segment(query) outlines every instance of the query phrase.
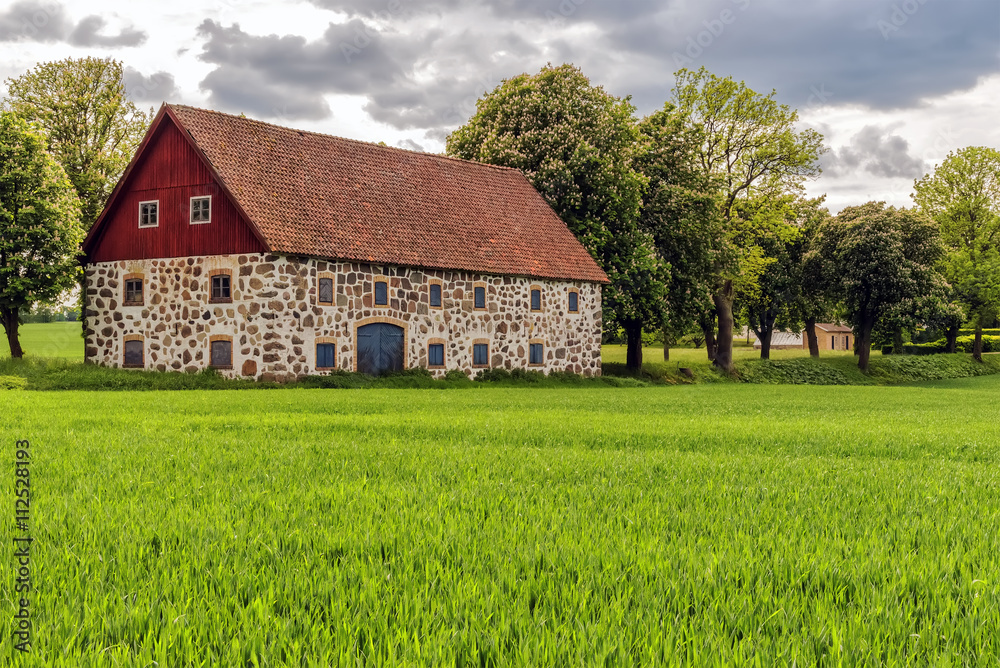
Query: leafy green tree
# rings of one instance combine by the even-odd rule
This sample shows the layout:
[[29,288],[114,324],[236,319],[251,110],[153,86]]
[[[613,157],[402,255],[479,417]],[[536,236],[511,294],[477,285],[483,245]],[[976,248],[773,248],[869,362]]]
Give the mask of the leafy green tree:
[[95,222],[115,185],[137,149],[152,116],[139,109],[128,97],[124,82],[122,64],[112,59],[85,57],[40,64],[19,77],[7,79],[8,95],[4,106],[30,122],[35,122],[45,131],[49,142],[49,149],[62,165],[81,201],[83,225],[88,229]]
[[683,69],[678,72],[674,96],[677,105],[691,123],[701,128],[704,134],[698,153],[699,164],[704,173],[718,179],[725,225],[713,272],[713,301],[718,322],[718,334],[715,364],[724,371],[732,373],[733,306],[738,284],[751,285],[761,273],[763,267],[759,248],[740,243],[749,237],[745,232],[745,222],[739,216],[737,204],[740,199],[771,198],[801,189],[804,180],[819,175],[818,159],[823,151],[821,134],[810,129],[798,130],[798,112],[775,101],[775,91],[764,96],[729,77],[722,79],[702,68],[697,71]]
[[939,225],[946,252],[941,265],[943,275],[952,287],[957,298],[972,318],[975,328],[974,358],[982,361],[982,330],[985,322],[995,319],[1000,308],[1000,150],[982,147],[968,147],[950,154],[934,171],[915,182],[914,200],[921,210],[931,216]]
[[669,267],[658,257],[653,240],[638,224],[646,178],[635,169],[634,161],[641,142],[633,117],[635,109],[628,99],[619,99],[596,87],[576,67],[566,64],[557,67],[547,66],[535,75],[524,74],[508,79],[478,101],[476,114],[447,139],[447,152],[456,157],[520,169],[609,276],[611,284],[604,289],[605,328],[624,328],[628,344],[627,367],[633,371],[642,368],[642,328],[658,329],[662,324]]
[[794,271],[798,283],[791,309],[796,323],[801,323],[810,354],[814,358],[819,358],[819,348],[816,327],[817,322],[827,322],[835,319],[836,303],[832,295],[831,285],[836,275],[835,267],[823,255],[819,247],[820,232],[831,216],[827,208],[823,207],[825,196],[813,199],[798,201],[797,217],[801,235],[798,243],[793,250]]
[[856,336],[860,369],[867,372],[874,329],[884,325],[887,319],[900,317],[897,305],[908,302],[915,303],[926,295],[933,294],[941,287],[941,281],[936,266],[943,254],[937,225],[928,217],[914,210],[886,207],[884,202],[870,202],[865,205],[847,208],[823,226],[817,249],[834,264],[836,277],[831,287],[841,301]]
[[19,313],[37,303],[54,301],[62,291],[75,284],[80,272],[78,258],[84,233],[80,223],[79,200],[62,167],[46,150],[46,137],[13,112],[0,112],[0,318],[6,333],[12,357],[19,358],[24,354],[19,342]]
[[772,336],[776,330],[797,327],[795,306],[800,292],[799,259],[802,253],[803,238],[797,214],[800,207],[794,197],[786,195],[781,197],[744,199],[738,201],[736,206],[745,236],[740,242],[744,247],[757,249],[760,271],[753,280],[736,283],[735,308],[761,343],[761,359],[769,359]]
[[635,165],[649,179],[649,186],[644,196],[640,225],[653,239],[660,258],[670,266],[669,278],[666,282],[666,306],[663,318],[664,359],[669,360],[669,344],[698,327],[702,315],[712,308],[710,280],[715,242],[723,233],[718,199],[713,181],[696,167],[695,157],[702,140],[700,130],[690,127],[682,113],[668,102],[664,108],[643,119],[638,126],[644,143]]

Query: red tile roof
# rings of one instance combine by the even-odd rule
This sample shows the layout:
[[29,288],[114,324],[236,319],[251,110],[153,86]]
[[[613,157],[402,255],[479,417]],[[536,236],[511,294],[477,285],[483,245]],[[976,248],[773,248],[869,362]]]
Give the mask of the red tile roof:
[[387,264],[606,283],[607,277],[559,217],[518,170],[280,127],[242,117],[170,104],[167,108],[193,139],[273,252]]

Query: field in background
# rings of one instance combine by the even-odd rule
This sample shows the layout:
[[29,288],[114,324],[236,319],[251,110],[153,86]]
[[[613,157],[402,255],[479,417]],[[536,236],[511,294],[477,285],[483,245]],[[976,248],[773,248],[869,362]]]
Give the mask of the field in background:
[[[996,403],[1000,376],[911,387],[776,387],[737,385],[649,389],[483,389],[473,392],[384,391],[188,392],[134,393],[0,392],[0,433],[31,440],[35,660],[38,665],[492,665],[675,665],[682,664],[913,665],[993,665],[1000,656],[1000,418]],[[3,635],[10,638],[13,599],[5,595],[0,611]],[[13,569],[3,568],[2,590],[13,592]]]
[[[20,340],[21,346],[26,356],[83,360],[84,348],[84,342],[81,333],[81,322],[54,322],[52,323],[35,323],[20,325]],[[0,358],[8,356],[10,352],[7,340],[2,327],[0,327]]]
[[[709,366],[705,348],[671,348],[669,362],[664,362],[662,346],[643,347],[643,364],[689,367]],[[734,342],[733,356],[735,361],[754,360],[760,359],[760,350],[746,344],[746,340],[737,338]],[[627,346],[604,344],[602,348],[602,361],[606,363],[626,363]],[[771,350],[771,359],[776,360],[809,358],[808,350]],[[823,351],[820,358],[855,358],[852,351]],[[881,352],[872,351],[873,358]]]

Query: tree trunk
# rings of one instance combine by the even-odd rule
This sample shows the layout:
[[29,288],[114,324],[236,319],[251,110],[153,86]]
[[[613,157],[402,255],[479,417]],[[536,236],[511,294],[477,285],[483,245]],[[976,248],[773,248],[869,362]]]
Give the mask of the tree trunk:
[[760,358],[770,360],[770,352],[771,342],[774,331],[768,328],[762,332],[759,338],[761,345],[761,351]]
[[671,338],[665,328],[662,332],[663,340],[663,357],[665,362],[669,362],[670,358],[670,348]]
[[858,366],[860,370],[866,373],[868,372],[871,347],[871,334],[874,326],[874,322],[864,321],[860,325],[856,342],[858,355],[859,359]]
[[896,329],[893,334],[893,355],[901,355],[904,353],[903,348],[903,333],[901,329]]
[[819,358],[820,354],[816,332],[816,322],[815,318],[807,318],[805,322],[805,332],[808,344],[809,353],[812,358]]
[[732,309],[733,301],[733,281],[727,280],[722,289],[713,296],[718,322],[718,338],[716,342],[716,352],[714,362],[716,367],[728,374],[734,374],[733,354],[733,329],[734,321]]
[[705,321],[702,325],[703,334],[705,339],[705,344],[707,353],[707,357],[710,362],[714,362],[716,353],[716,341],[713,321]]
[[982,354],[983,350],[982,343],[982,317],[977,317],[976,319],[975,336],[973,350],[973,358],[978,362],[982,362]]
[[23,351],[19,342],[19,315],[17,309],[0,308],[0,317],[7,336],[11,357],[20,360],[23,356]]
[[776,315],[772,315],[771,309],[768,309],[763,312],[761,317],[759,331],[755,331],[761,343],[761,359],[770,359],[770,351],[774,330],[774,323],[776,319]]
[[955,325],[947,330],[946,335],[946,342],[947,346],[946,351],[949,353],[957,353],[957,340],[959,333],[960,325]]
[[627,355],[626,370],[632,372],[640,372],[642,367],[642,328],[641,324],[635,323],[629,323],[625,327],[627,342]]

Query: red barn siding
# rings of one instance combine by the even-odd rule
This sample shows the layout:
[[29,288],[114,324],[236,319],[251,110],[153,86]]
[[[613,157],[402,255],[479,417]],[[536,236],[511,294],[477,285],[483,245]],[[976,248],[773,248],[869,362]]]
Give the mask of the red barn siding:
[[[213,177],[210,171],[173,122],[164,118],[139,161],[134,166],[112,209],[108,211],[105,225],[92,245],[88,257],[90,262],[263,252],[267,251]],[[212,195],[211,223],[191,226],[189,210],[191,196]],[[159,200],[159,227],[142,229],[138,228],[138,206],[140,201]]]

